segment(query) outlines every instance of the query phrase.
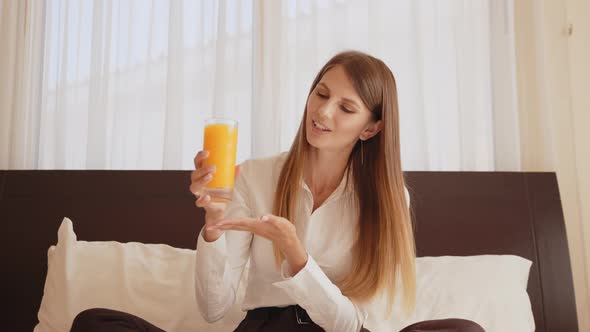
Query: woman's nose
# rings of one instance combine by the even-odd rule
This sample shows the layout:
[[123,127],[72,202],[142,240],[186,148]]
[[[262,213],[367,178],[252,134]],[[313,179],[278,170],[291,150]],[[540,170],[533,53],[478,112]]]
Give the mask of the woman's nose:
[[337,105],[329,100],[328,100],[318,108],[318,113],[321,117],[322,118],[331,118],[333,114],[337,108]]

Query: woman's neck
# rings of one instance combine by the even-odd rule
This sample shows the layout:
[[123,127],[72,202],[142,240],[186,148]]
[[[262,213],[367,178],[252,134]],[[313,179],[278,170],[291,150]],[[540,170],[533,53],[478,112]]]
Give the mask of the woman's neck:
[[321,151],[316,148],[312,148],[307,159],[307,163],[304,168],[304,180],[314,195],[319,195],[334,191],[340,183],[344,175],[348,161],[349,153],[339,152],[333,152]]

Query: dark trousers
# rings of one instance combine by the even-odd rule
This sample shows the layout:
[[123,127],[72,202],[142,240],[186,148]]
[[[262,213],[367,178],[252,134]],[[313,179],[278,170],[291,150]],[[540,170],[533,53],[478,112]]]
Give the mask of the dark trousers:
[[[294,331],[319,332],[324,330],[312,321],[302,307],[294,305],[283,308],[272,307],[250,310],[244,319],[233,332],[239,332]],[[127,332],[131,331],[152,332],[165,332],[165,331],[138,317],[124,312],[100,308],[84,310],[75,317],[70,332]],[[473,321],[461,319],[443,319],[419,322],[403,328],[400,332],[485,332],[483,328]],[[369,331],[365,329],[361,331]]]

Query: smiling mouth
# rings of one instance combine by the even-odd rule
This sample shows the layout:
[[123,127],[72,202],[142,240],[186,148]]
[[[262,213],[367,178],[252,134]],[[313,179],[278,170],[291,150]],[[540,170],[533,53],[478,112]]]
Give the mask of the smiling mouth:
[[312,123],[313,127],[321,131],[325,132],[329,132],[332,131],[323,126],[317,123],[316,121],[312,120]]

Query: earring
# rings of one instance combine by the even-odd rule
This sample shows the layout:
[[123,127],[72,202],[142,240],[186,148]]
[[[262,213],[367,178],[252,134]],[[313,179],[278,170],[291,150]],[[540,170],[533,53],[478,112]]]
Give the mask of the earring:
[[363,145],[363,141],[361,138],[361,165],[363,165],[364,161]]

